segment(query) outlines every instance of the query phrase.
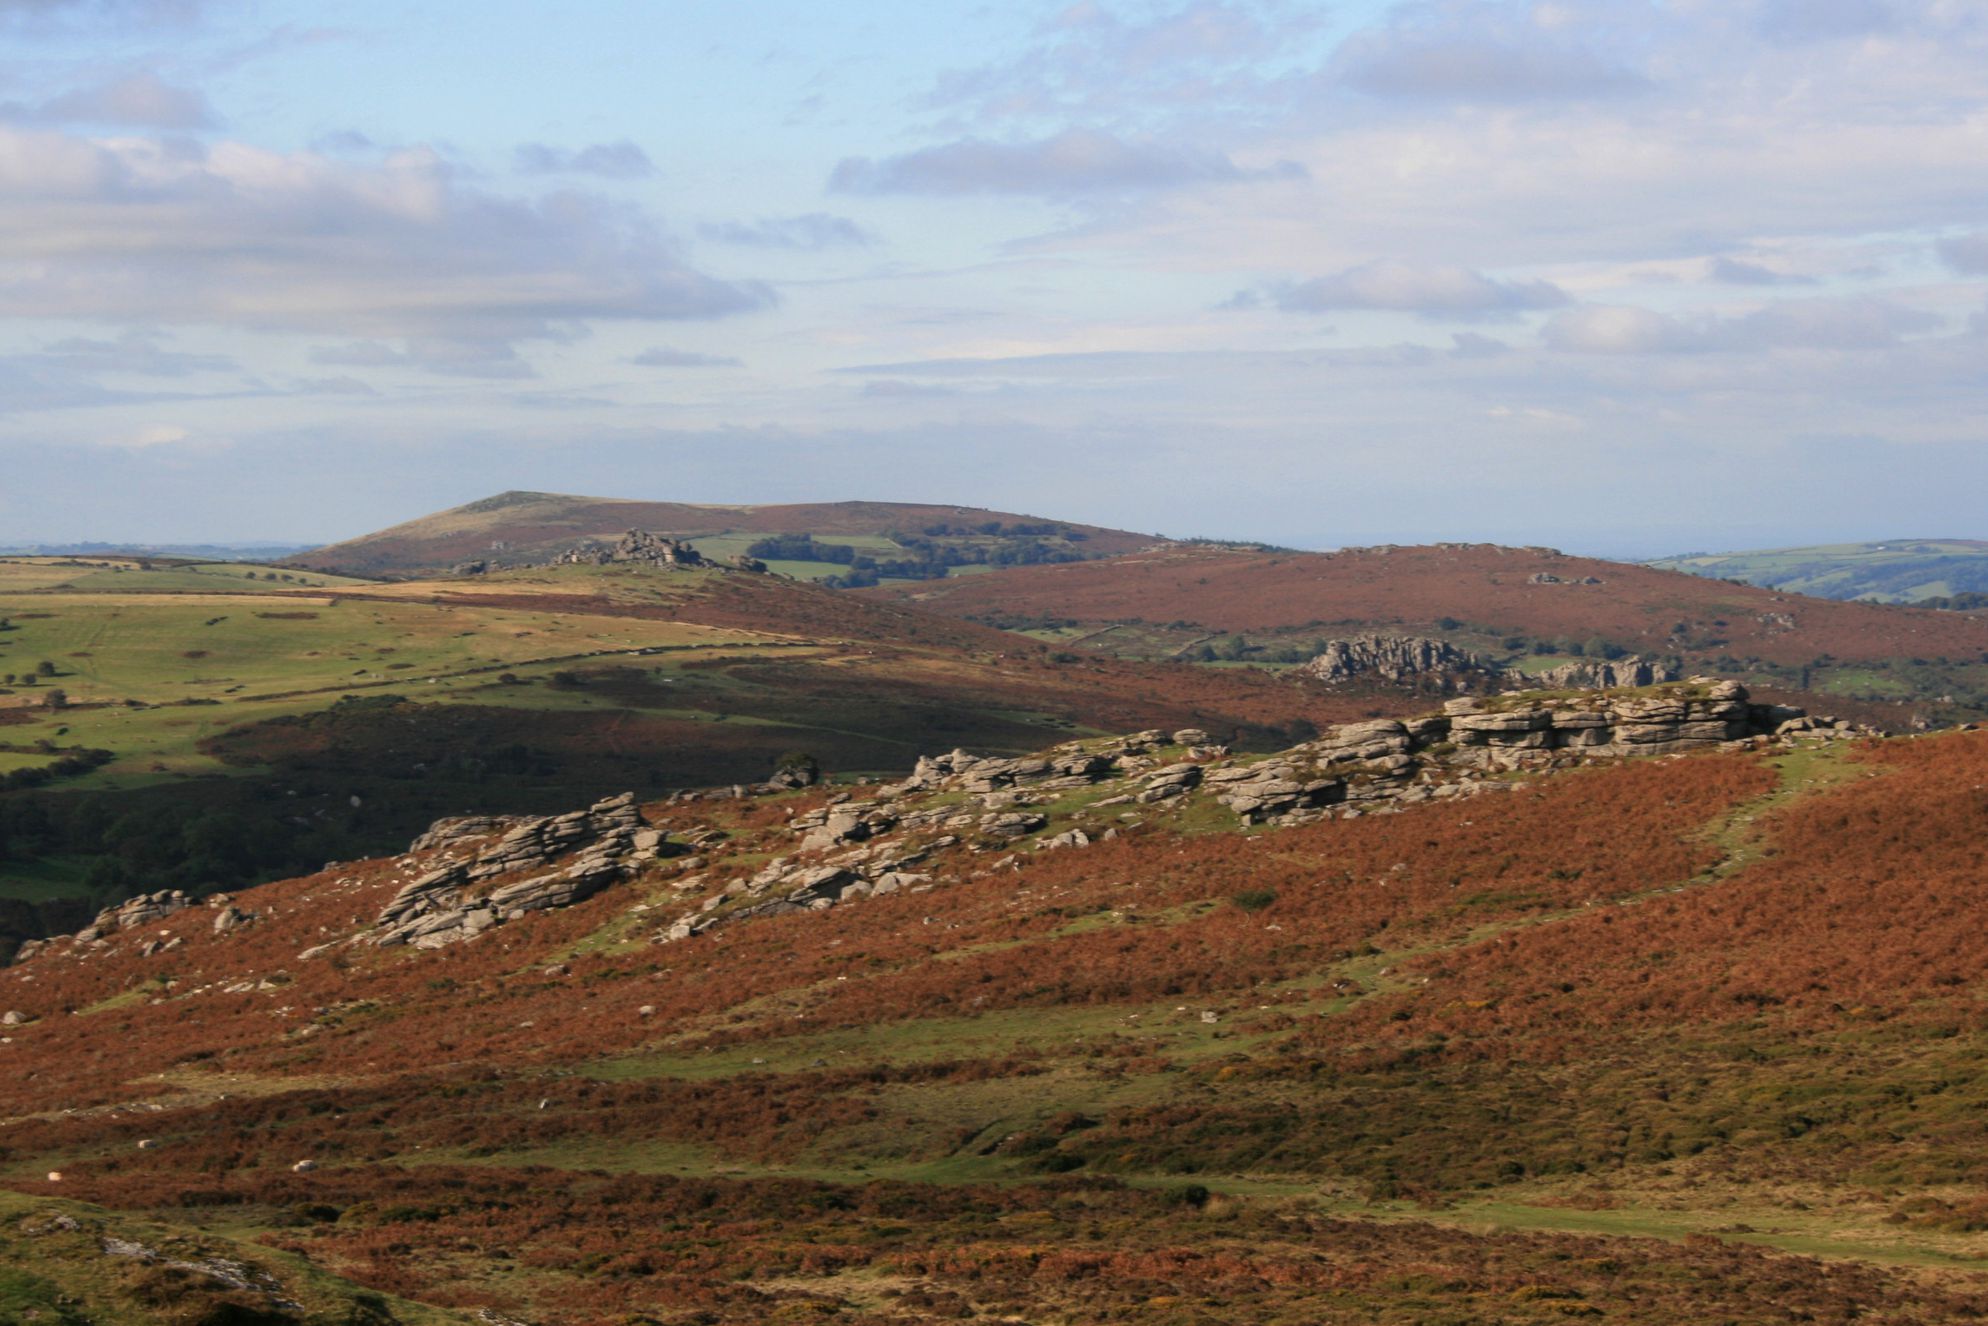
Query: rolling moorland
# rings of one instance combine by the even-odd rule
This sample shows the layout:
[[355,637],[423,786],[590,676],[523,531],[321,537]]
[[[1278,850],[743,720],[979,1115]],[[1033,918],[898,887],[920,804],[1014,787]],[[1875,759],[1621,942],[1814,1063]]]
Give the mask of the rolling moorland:
[[1650,561],[1648,566],[1738,581],[1825,598],[1932,604],[1977,609],[1988,608],[1988,541],[1949,539],[1903,539],[1878,542],[1725,553],[1695,553]]
[[[1827,601],[1529,549],[1447,546],[1303,554],[1144,542],[1137,551],[845,590],[747,569],[490,563],[476,574],[368,579],[313,567],[98,556],[0,560],[0,867],[15,958],[0,982],[0,1320],[78,1323],[916,1323],[981,1319],[1085,1323],[1948,1323],[1988,1316],[1988,1081],[1978,913],[1988,881],[1988,733],[1971,729],[1988,622],[1971,613]],[[1521,671],[1632,654],[1750,680],[1455,697],[1425,679],[1324,684],[1285,659],[1362,630],[1449,638]],[[1005,516],[989,539],[1041,541],[1047,520]],[[807,526],[751,534],[822,544],[866,535]]]
[[1685,672],[1710,672],[1892,728],[1948,724],[1988,715],[1988,614],[1833,601],[1530,548],[1446,544],[1305,553],[1176,546],[1085,564],[1021,568],[953,581],[883,586],[863,595],[1033,635],[1064,649],[1121,658],[1193,658],[1276,667],[1309,658],[1323,640],[1374,630],[1440,639],[1527,671],[1626,654],[1672,660]]
[[[1409,726],[1364,722],[1277,757],[1229,756],[1194,732],[1063,743],[1041,760],[928,761],[907,784],[603,803],[587,816],[443,824],[408,851],[196,904],[148,898],[1,971],[0,1303],[19,1320],[148,1322],[931,1322],[975,1319],[1179,1323],[1962,1322],[1988,1314],[1981,936],[1988,735],[1970,731],[1878,740],[1821,732],[1720,741],[1700,716],[1754,710],[1697,684],[1626,695],[1519,696]],[[591,895],[404,943],[423,899],[527,897],[566,852],[623,863]],[[1568,732],[1597,717],[1669,758],[1529,742],[1547,718]],[[1314,762],[1333,776],[1276,790],[1283,770]]]
[[[1193,724],[1249,749],[1270,749],[1326,721],[1404,712],[1428,698],[1411,684],[1319,685],[1294,669],[1335,637],[1371,631],[1440,637],[1523,674],[1627,653],[1744,680],[1766,695],[1895,730],[1955,724],[1988,712],[1988,617],[1825,601],[1532,549],[1450,546],[1312,554],[1168,544],[1110,558],[991,569],[840,595],[806,583],[849,563],[771,563],[791,574],[605,566],[532,566],[378,582],[319,570],[150,558],[15,558],[0,566],[0,788],[0,945],[77,926],[103,904],[150,888],[232,888],[387,850],[442,813],[555,809],[627,786],[651,791],[762,779],[780,757],[800,751],[843,775],[888,774],[949,743],[1014,754],[1062,735]],[[387,549],[406,562],[467,521],[480,543],[451,545],[448,556],[541,539],[555,517],[611,528],[627,504],[509,493],[338,547]],[[727,510],[823,520],[710,554],[730,557],[766,539],[854,548],[850,532],[965,510],[860,504]],[[1079,529],[1042,518],[974,512],[1003,530]],[[1042,546],[1038,533],[975,534],[984,550]]]

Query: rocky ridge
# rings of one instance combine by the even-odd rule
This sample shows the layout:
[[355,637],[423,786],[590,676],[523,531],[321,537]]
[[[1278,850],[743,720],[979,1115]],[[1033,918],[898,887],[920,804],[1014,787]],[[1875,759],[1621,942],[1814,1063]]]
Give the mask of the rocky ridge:
[[[470,816],[436,821],[394,863],[399,886],[371,923],[298,954],[305,961],[347,946],[436,948],[470,940],[534,913],[572,906],[626,882],[642,895],[623,909],[637,937],[676,943],[751,918],[822,910],[854,899],[920,892],[1019,865],[1024,854],[1083,849],[1153,825],[1288,825],[1395,812],[1422,803],[1503,792],[1524,784],[1513,774],[1538,774],[1604,759],[1688,753],[1739,746],[1767,748],[1871,734],[1846,722],[1753,701],[1739,683],[1701,679],[1634,690],[1554,692],[1449,700],[1438,714],[1344,724],[1273,755],[1238,755],[1197,728],[1070,742],[1029,757],[980,756],[961,750],[921,758],[905,780],[822,795],[788,781],[675,795],[662,805],[679,840],[646,819],[632,792],[606,798],[582,810],[548,817]],[[53,951],[79,957],[106,950],[122,935],[197,904],[184,893],[154,893],[109,908],[79,935],[24,948],[17,961]],[[736,839],[697,805],[796,794],[785,821]],[[208,899],[219,938],[256,920],[224,895]],[[142,957],[178,941],[153,938],[138,947]]]
[[[744,917],[826,908],[851,898],[933,888],[931,861],[939,852],[1007,852],[998,864],[1013,864],[1017,847],[1048,851],[1108,841],[1168,804],[1212,800],[1244,825],[1293,824],[1387,812],[1427,802],[1510,790],[1510,772],[1543,772],[1600,759],[1683,754],[1735,745],[1782,745],[1871,734],[1842,720],[1810,717],[1799,709],[1753,703],[1738,682],[1702,680],[1629,692],[1452,699],[1441,713],[1410,720],[1382,719],[1333,727],[1314,740],[1268,757],[1236,757],[1198,730],[1144,732],[1102,743],[1073,742],[1029,758],[976,757],[962,751],[921,759],[911,777],[860,801],[848,796],[792,820],[793,851],[726,883],[656,936],[665,941],[683,940]],[[1094,792],[1068,817],[1057,813],[1059,801]],[[682,887],[704,884],[701,874]]]

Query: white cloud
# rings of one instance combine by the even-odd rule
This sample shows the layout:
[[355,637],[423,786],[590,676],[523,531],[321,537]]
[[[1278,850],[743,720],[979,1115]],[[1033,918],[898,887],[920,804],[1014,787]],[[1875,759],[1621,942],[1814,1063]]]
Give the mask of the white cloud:
[[186,441],[192,435],[186,428],[170,425],[154,425],[116,439],[111,440],[113,445],[137,448],[168,446]]
[[364,397],[378,397],[381,393],[362,380],[346,375],[332,377],[297,379],[292,388],[299,393],[339,396]]
[[203,0],[0,0],[0,31],[9,29],[31,36],[52,35],[100,27],[122,34],[135,29],[185,27],[195,22],[208,6]]
[[1971,275],[1988,275],[1988,230],[1946,239],[1938,246],[1940,255],[1954,270]]
[[1406,311],[1434,315],[1470,317],[1507,315],[1519,311],[1560,307],[1570,302],[1565,292],[1550,282],[1541,280],[1503,281],[1466,267],[1450,265],[1421,265],[1393,262],[1371,262],[1330,275],[1274,289],[1272,296],[1277,307],[1290,312],[1319,312],[1345,309]]
[[1649,354],[1721,351],[1747,352],[1779,349],[1870,350],[1892,347],[1905,337],[1938,329],[1943,323],[1937,316],[1874,299],[1807,299],[1777,301],[1740,316],[1683,318],[1637,307],[1589,305],[1558,312],[1542,329],[1542,342],[1555,350],[1592,354]]
[[503,198],[464,186],[436,153],[423,149],[396,152],[375,166],[338,162],[310,152],[276,153],[231,141],[211,146],[144,138],[94,138],[0,126],[0,307],[10,316],[108,318],[329,332],[334,334],[482,341],[551,335],[559,323],[592,319],[706,319],[768,306],[772,293],[760,284],[720,280],[688,266],[643,215],[579,192],[555,192],[529,201]]
[[31,111],[32,119],[57,123],[75,122],[184,130],[210,128],[216,120],[205,95],[198,90],[169,84],[150,71],[138,71],[57,96]]
[[449,337],[425,336],[407,338],[401,348],[373,340],[313,348],[309,357],[313,363],[335,366],[410,368],[447,376],[516,380],[538,376],[532,366],[520,356],[507,339],[490,337]]
[[847,246],[868,246],[877,242],[876,236],[849,218],[821,212],[788,217],[763,217],[751,222],[736,221],[701,225],[698,234],[709,240],[746,247],[814,251]]
[[1802,42],[1861,37],[1894,31],[1900,26],[1901,15],[1887,0],[1767,0],[1760,7],[1758,20],[1761,31],[1772,39]]
[[114,341],[82,337],[67,338],[45,346],[40,356],[49,363],[82,372],[101,373],[105,372],[160,377],[180,377],[196,373],[229,371],[237,367],[236,361],[226,356],[175,351],[162,346],[163,335],[155,332],[128,331]]
[[1096,130],[1071,129],[1044,139],[1008,142],[968,138],[886,158],[850,157],[837,164],[830,178],[830,189],[850,193],[971,194],[1027,194],[1060,197],[1097,193],[1137,192],[1211,183],[1233,183],[1252,178],[1287,176],[1299,172],[1287,163],[1262,171],[1243,170],[1224,152],[1148,139],[1127,139]]
[[650,348],[631,357],[628,362],[638,366],[668,368],[697,367],[738,367],[743,362],[733,357],[719,356],[662,346]]
[[576,151],[535,143],[524,144],[514,150],[514,168],[525,174],[580,174],[619,180],[646,178],[656,174],[656,168],[646,153],[632,141],[622,141],[595,144]]
[[1387,34],[1356,42],[1343,51],[1339,79],[1347,86],[1375,97],[1476,102],[1510,102],[1622,95],[1645,90],[1649,83],[1639,75],[1583,49],[1541,44],[1530,45],[1471,37],[1405,38]]
[[1266,92],[1265,66],[1301,62],[1328,27],[1321,7],[1265,0],[1188,0],[1184,3],[1135,6],[1082,3],[1069,5],[1035,30],[1021,50],[941,74],[920,105],[973,125],[1062,126],[1075,122],[1110,123],[1122,127],[1189,127],[1213,114],[1259,103]]
[[1817,283],[1813,277],[1783,273],[1756,262],[1717,255],[1707,263],[1707,278],[1716,283],[1748,286],[1813,285]]

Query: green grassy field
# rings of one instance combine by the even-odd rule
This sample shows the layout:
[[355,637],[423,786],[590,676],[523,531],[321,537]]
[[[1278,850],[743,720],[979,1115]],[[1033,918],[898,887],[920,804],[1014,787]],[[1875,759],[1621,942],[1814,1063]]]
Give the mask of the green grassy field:
[[1907,602],[1988,588],[1988,543],[1976,540],[1898,540],[1684,556],[1650,561],[1646,565],[1709,577],[1736,579],[1759,585],[1828,598]]
[[[488,668],[597,653],[728,643],[750,637],[687,624],[494,608],[254,593],[148,596],[82,593],[59,595],[0,595],[0,610],[17,628],[0,637],[0,671],[26,674],[46,659],[56,670],[41,683],[65,690],[73,703],[138,701],[155,704],[329,688],[386,680],[411,683]],[[16,687],[16,699],[33,699],[34,687]]]
[[114,593],[173,592],[236,592],[244,584],[267,583],[288,588],[335,588],[359,586],[370,582],[325,573],[234,562],[196,562],[161,559],[70,557],[0,557],[0,593],[28,590],[59,589]]
[[10,898],[28,902],[39,902],[65,898],[87,897],[89,892],[84,882],[86,863],[76,859],[0,863],[0,898]]

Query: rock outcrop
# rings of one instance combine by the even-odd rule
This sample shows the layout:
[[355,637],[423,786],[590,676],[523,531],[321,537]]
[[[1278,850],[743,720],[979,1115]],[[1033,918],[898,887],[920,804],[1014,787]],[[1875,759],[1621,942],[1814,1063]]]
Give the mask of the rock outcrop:
[[530,912],[568,906],[594,895],[628,873],[637,863],[658,858],[666,848],[665,835],[645,822],[632,793],[622,793],[576,813],[514,820],[478,817],[439,821],[416,840],[410,851],[441,849],[498,836],[464,859],[445,856],[397,892],[377,918],[371,942],[381,946],[404,944],[433,948],[469,938]]
[[555,564],[601,565],[628,564],[672,568],[705,566],[707,562],[699,552],[688,543],[644,531],[630,530],[611,545],[589,544],[573,548],[555,559]]
[[[1553,689],[1604,689],[1645,687],[1679,680],[1679,671],[1660,662],[1634,655],[1628,655],[1619,659],[1566,664],[1526,678],[1526,688]],[[1515,679],[1523,675],[1514,673]]]
[[1326,642],[1323,651],[1299,669],[1300,673],[1332,684],[1374,678],[1399,684],[1435,681],[1453,688],[1460,679],[1494,676],[1500,671],[1485,658],[1436,638],[1369,634]]
[[[1406,720],[1384,719],[1333,726],[1314,740],[1267,757],[1232,757],[1200,731],[1144,732],[1106,742],[1074,742],[1028,757],[980,757],[961,750],[921,759],[911,777],[862,801],[845,795],[790,820],[794,852],[768,860],[756,873],[727,882],[654,936],[659,942],[682,941],[738,919],[826,909],[852,899],[933,888],[935,878],[958,877],[959,852],[988,854],[994,870],[1012,866],[1022,848],[1038,852],[1089,848],[1141,823],[1141,815],[1193,798],[1211,799],[1247,825],[1308,823],[1327,818],[1391,813],[1417,803],[1509,791],[1509,771],[1544,771],[1595,760],[1692,752],[1740,742],[1771,744],[1865,735],[1848,723],[1754,702],[1738,683],[1697,679],[1691,683],[1566,697],[1549,693],[1450,700],[1443,712]],[[1050,812],[1087,788],[1068,818]],[[1116,808],[1117,825],[1098,818]]]
[[196,901],[183,890],[174,889],[141,894],[102,910],[87,927],[72,936],[57,936],[41,940],[29,940],[22,943],[14,955],[14,962],[26,961],[63,938],[78,946],[98,944],[122,931],[131,930],[163,919],[193,906]]
[[1570,663],[1536,675],[1502,667],[1483,656],[1433,637],[1370,634],[1326,642],[1323,651],[1299,668],[1298,673],[1331,685],[1370,679],[1437,690],[1491,692],[1548,689],[1640,687],[1679,680],[1677,671],[1657,661],[1631,655],[1617,660]]
[[194,905],[194,899],[182,890],[175,889],[139,895],[101,911],[88,927],[76,937],[83,942],[157,921]]
[[[1017,871],[1038,854],[1109,851],[1104,845],[1160,823],[1191,831],[1216,822],[1284,826],[1396,812],[1419,803],[1499,793],[1528,785],[1523,777],[1600,760],[1712,750],[1740,744],[1762,748],[1865,735],[1851,724],[1753,700],[1739,683],[1702,678],[1630,690],[1584,690],[1452,698],[1435,714],[1337,725],[1304,743],[1269,755],[1236,755],[1194,728],[1068,742],[1029,756],[981,756],[962,750],[926,757],[900,784],[836,790],[767,786],[752,791],[794,799],[764,806],[699,822],[692,807],[704,794],[677,794],[666,805],[679,842],[645,819],[631,792],[567,814],[529,817],[477,815],[438,820],[410,844],[410,853],[367,881],[397,889],[370,924],[325,928],[298,959],[313,960],[346,946],[436,948],[468,940],[534,913],[574,905],[626,880],[640,881],[625,911],[659,942],[681,941],[742,920],[819,911],[858,899],[921,893],[955,881]],[[249,950],[280,916],[274,905],[250,911],[225,894],[208,898],[212,924],[149,926],[195,904],[185,892],[148,893],[107,909],[77,936],[24,946],[17,961],[55,950],[56,959],[118,953],[152,957],[187,943],[218,942]],[[236,982],[216,986],[226,992],[277,987]]]

